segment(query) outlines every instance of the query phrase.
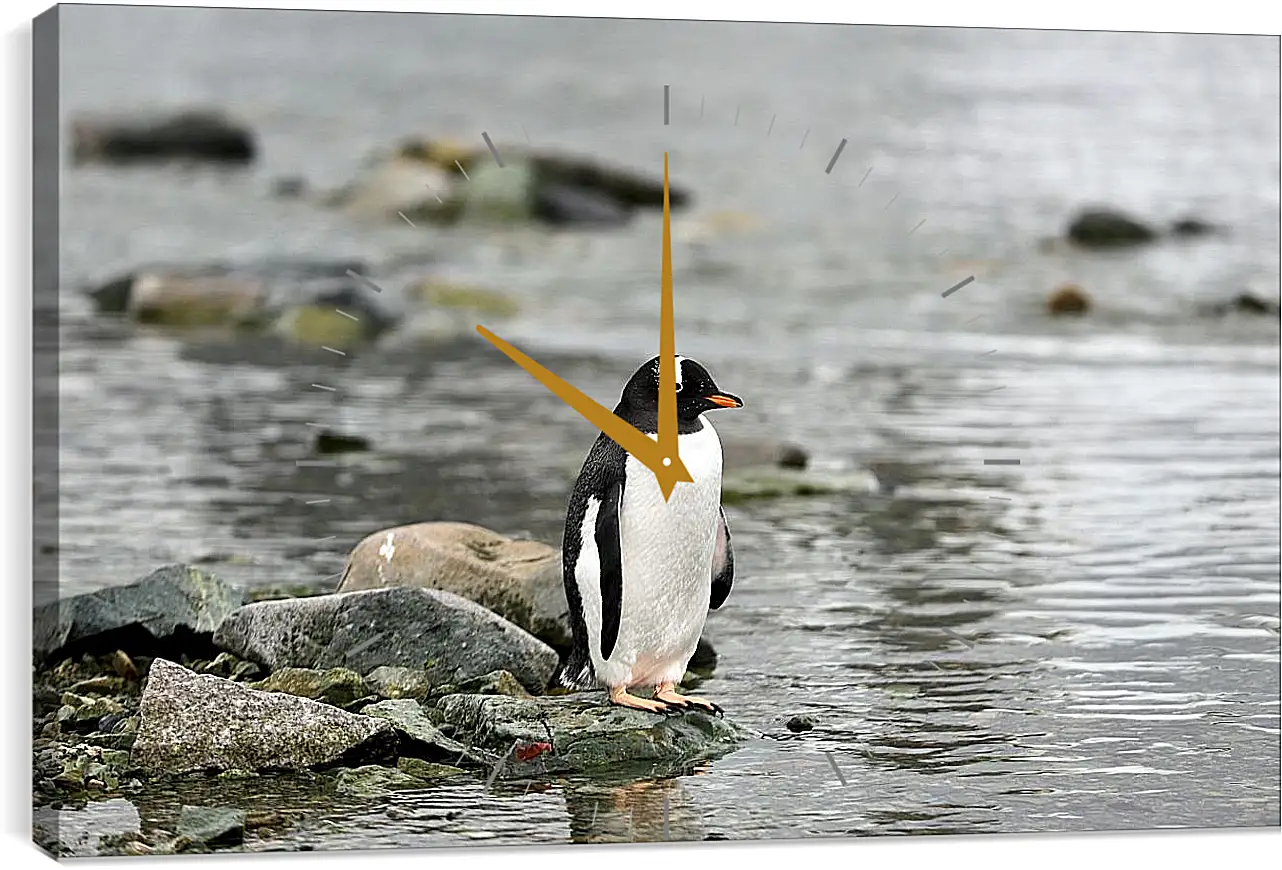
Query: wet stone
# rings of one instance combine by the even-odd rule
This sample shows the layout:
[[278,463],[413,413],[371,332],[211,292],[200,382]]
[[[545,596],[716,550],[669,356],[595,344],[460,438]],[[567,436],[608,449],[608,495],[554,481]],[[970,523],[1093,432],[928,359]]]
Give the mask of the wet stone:
[[382,760],[395,752],[396,735],[388,724],[311,700],[277,692],[263,692],[210,675],[200,675],[164,659],[156,659],[140,704],[140,728],[133,746],[133,762],[148,772],[171,774],[236,768],[250,770],[298,770],[354,760]]
[[321,669],[344,667],[364,675],[381,666],[411,667],[424,671],[433,682],[457,682],[501,669],[511,672],[530,692],[543,692],[559,661],[554,650],[511,623],[463,597],[439,590],[402,587],[259,602],[240,608],[222,623],[213,637],[216,644],[240,656],[260,662],[272,670],[290,667]]

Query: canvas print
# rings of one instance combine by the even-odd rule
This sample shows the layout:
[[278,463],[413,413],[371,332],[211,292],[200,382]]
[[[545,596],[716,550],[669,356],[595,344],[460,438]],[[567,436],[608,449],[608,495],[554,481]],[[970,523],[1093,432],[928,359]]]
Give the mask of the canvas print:
[[31,729],[33,839],[55,857],[1026,833],[1279,825],[1279,39],[1275,36],[63,5],[34,21],[35,543]]

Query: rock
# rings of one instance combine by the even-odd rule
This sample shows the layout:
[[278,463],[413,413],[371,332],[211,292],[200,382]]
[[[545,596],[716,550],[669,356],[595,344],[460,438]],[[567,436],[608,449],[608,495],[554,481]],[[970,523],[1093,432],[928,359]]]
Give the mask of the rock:
[[386,699],[412,699],[420,702],[426,700],[431,693],[432,683],[425,671],[418,669],[399,667],[380,666],[369,673],[365,679],[377,694]]
[[282,693],[256,691],[241,684],[210,675],[200,675],[160,657],[153,662],[140,705],[140,727],[132,749],[132,762],[149,773],[171,774],[215,770],[296,770],[392,757],[396,748],[396,734],[388,724],[311,700]]
[[445,735],[432,720],[424,707],[411,699],[382,701],[365,707],[362,713],[367,716],[390,723],[400,737],[403,755],[411,752],[432,759],[450,759],[456,765],[465,760],[480,765],[493,764],[494,758]]
[[533,216],[552,226],[575,226],[588,225],[596,227],[620,226],[628,222],[632,216],[632,210],[605,193],[554,180],[545,180],[536,189],[532,210]]
[[531,697],[514,677],[506,671],[500,670],[461,682],[455,688],[456,692],[462,694],[495,695],[504,695],[514,697]]
[[407,295],[436,307],[468,311],[490,316],[503,317],[512,316],[519,312],[519,304],[509,296],[492,290],[453,283],[437,278],[426,278],[411,284],[407,289]]
[[91,693],[111,695],[123,692],[124,688],[124,681],[118,677],[113,677],[105,676],[93,677],[79,681],[71,686],[69,691],[78,694]]
[[336,707],[346,707],[372,694],[373,690],[359,674],[344,668],[334,668],[324,671],[299,668],[284,668],[273,672],[263,681],[249,684],[251,688],[269,692],[281,692],[326,703]]
[[327,455],[366,451],[370,449],[370,440],[361,436],[341,433],[327,429],[319,431],[314,441],[313,450],[317,455]]
[[[356,180],[330,198],[328,203],[360,216],[375,215],[414,222],[450,223],[465,217],[512,222],[531,220],[557,226],[612,226],[627,222],[638,208],[662,208],[664,183],[658,173],[644,175],[574,155],[538,152],[504,143],[495,144],[504,165],[499,167],[488,147],[467,145],[438,140],[413,139],[402,142],[392,153],[374,154]],[[678,184],[669,185],[670,208],[680,210],[690,202],[690,195]]]
[[708,676],[712,674],[717,664],[718,657],[714,647],[706,637],[701,637],[691,659],[687,664],[688,671],[700,676]]
[[455,766],[431,763],[418,758],[408,757],[402,757],[397,760],[397,769],[417,779],[427,781],[465,775],[465,771]]
[[170,114],[125,118],[85,117],[74,120],[71,126],[73,160],[77,163],[94,162],[119,163],[153,162],[179,160],[224,163],[249,163],[255,158],[257,148],[254,135],[246,126],[220,111],[205,109],[189,109]]
[[326,668],[347,667],[363,675],[382,665],[422,668],[433,682],[457,682],[501,669],[510,671],[530,692],[543,692],[558,663],[557,653],[534,637],[481,606],[448,591],[403,587],[259,602],[247,605],[226,618],[215,633],[214,642],[223,648],[275,670],[287,667]]
[[378,798],[393,790],[422,788],[424,784],[422,780],[402,770],[371,765],[340,771],[334,787],[342,794],[363,798]]
[[209,637],[220,622],[243,602],[243,595],[218,578],[186,565],[165,566],[132,585],[107,588],[49,603],[34,612],[33,650],[38,663],[62,657],[109,653],[123,649],[135,655],[149,655],[178,650],[190,654],[209,646]]
[[96,724],[105,717],[123,713],[125,709],[119,702],[111,698],[101,697],[90,699],[76,709],[74,719],[78,722],[86,722]]
[[[603,693],[584,693],[568,696],[521,699],[495,695],[449,695],[437,702],[445,721],[455,726],[457,739],[499,754],[505,761],[499,776],[539,775],[544,773],[613,770],[632,763],[673,769],[694,761],[708,760],[724,755],[758,734],[724,719],[693,711],[671,717],[606,704]],[[550,744],[547,751],[539,752],[543,743]]]
[[118,650],[112,653],[112,669],[124,679],[132,683],[138,683],[138,668],[123,650]]
[[226,652],[220,652],[213,660],[207,663],[197,663],[192,665],[191,669],[201,673],[206,673],[234,680],[242,678],[251,669],[256,672],[258,667],[251,662],[246,662]]
[[[661,209],[663,205],[663,179],[660,165],[656,165],[654,175],[645,175],[629,170],[566,154],[545,153],[532,156],[538,175],[541,189],[556,185],[564,190],[573,189],[601,194],[621,206],[632,208],[648,208]],[[669,187],[670,210],[677,211],[685,208],[693,202],[690,193],[678,183],[670,180]]]
[[177,830],[177,834],[194,842],[209,846],[221,845],[225,846],[242,844],[245,827],[245,812],[239,809],[224,807],[206,807],[185,805],[181,807]]
[[427,165],[410,157],[399,155],[374,156],[350,183],[325,198],[325,204],[360,220],[381,219],[405,224],[407,219],[414,226],[422,223],[441,224],[456,220],[462,208],[456,192],[464,178],[451,164],[449,170],[433,165]]
[[307,191],[307,183],[304,178],[296,176],[281,176],[272,180],[270,190],[272,196],[279,199],[296,199],[305,195]]
[[850,493],[871,493],[879,491],[878,479],[870,470],[864,469],[844,474],[794,470],[783,468],[758,467],[753,469],[733,471],[728,469],[724,474],[722,486],[722,505],[732,505],[757,500],[780,498],[816,497]]
[[342,592],[376,588],[402,586],[444,590],[471,600],[510,621],[554,648],[565,650],[571,645],[568,606],[565,596],[559,550],[536,541],[509,538],[474,524],[451,522],[426,522],[386,529],[365,537],[352,551],[337,591]]
[[459,186],[459,195],[462,203],[460,219],[474,222],[509,223],[528,222],[533,215],[537,183],[536,171],[530,161],[518,159],[514,162],[508,160],[502,168],[492,160],[473,163],[466,183]]
[[1083,211],[1069,225],[1067,235],[1071,241],[1082,247],[1101,248],[1131,246],[1153,241],[1157,236],[1156,232],[1127,215],[1116,211],[1096,208]]
[[804,470],[809,462],[809,455],[805,448],[795,443],[733,437],[722,438],[723,462],[727,473],[764,467]]
[[1171,235],[1182,238],[1199,237],[1215,233],[1217,228],[1212,224],[1194,217],[1183,217],[1173,222],[1170,228]]
[[304,344],[345,347],[358,342],[374,340],[399,323],[399,315],[372,282],[360,278],[368,275],[364,263],[352,260],[320,261],[267,260],[244,263],[221,262],[147,265],[119,275],[86,291],[99,313],[121,314],[141,323],[177,328],[228,328],[250,330],[271,330]]
[[1258,315],[1269,315],[1277,319],[1282,313],[1282,305],[1275,301],[1267,300],[1253,294],[1244,292],[1230,300],[1203,306],[1200,312],[1206,315],[1217,317],[1223,317],[1235,314]]
[[1052,316],[1073,315],[1079,315],[1087,313],[1091,306],[1091,299],[1079,286],[1068,284],[1060,287],[1049,297],[1046,304],[1047,310]]
[[807,715],[797,715],[789,718],[786,723],[786,728],[793,733],[800,733],[812,730],[815,724],[814,719]]

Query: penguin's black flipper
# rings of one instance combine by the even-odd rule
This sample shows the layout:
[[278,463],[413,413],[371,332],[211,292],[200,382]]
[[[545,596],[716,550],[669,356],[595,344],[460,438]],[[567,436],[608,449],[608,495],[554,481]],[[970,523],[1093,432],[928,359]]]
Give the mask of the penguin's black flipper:
[[719,509],[719,517],[717,525],[716,538],[712,568],[713,575],[711,592],[710,609],[716,610],[724,603],[731,591],[734,573],[734,556],[731,538],[723,507]]
[[595,539],[600,567],[599,577],[601,598],[601,654],[603,659],[608,661],[616,643],[620,628],[623,584],[622,577],[619,510],[622,500],[623,480],[616,480],[607,486],[596,517]]

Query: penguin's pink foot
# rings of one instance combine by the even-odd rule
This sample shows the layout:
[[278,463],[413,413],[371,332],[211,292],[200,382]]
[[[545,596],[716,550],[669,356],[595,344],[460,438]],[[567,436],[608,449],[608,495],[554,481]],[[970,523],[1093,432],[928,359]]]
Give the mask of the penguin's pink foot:
[[654,692],[654,698],[668,705],[677,706],[687,709],[694,708],[701,709],[719,716],[724,716],[722,708],[718,705],[701,697],[681,695],[676,691],[675,684],[671,682],[666,682],[658,685]]
[[680,712],[685,706],[660,700],[652,700],[639,697],[630,694],[626,691],[626,687],[615,687],[610,689],[609,696],[610,703],[627,708],[637,709],[660,714],[669,714]]

